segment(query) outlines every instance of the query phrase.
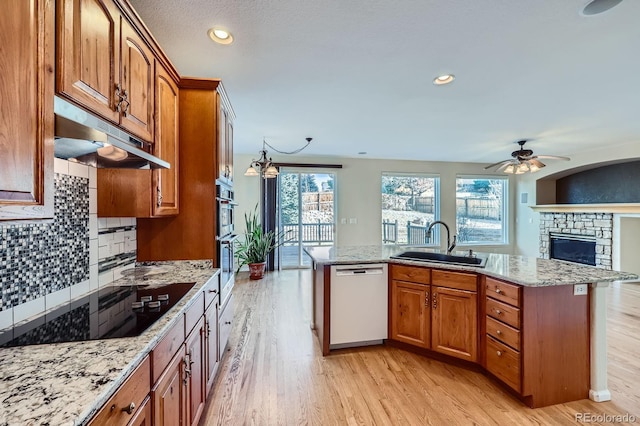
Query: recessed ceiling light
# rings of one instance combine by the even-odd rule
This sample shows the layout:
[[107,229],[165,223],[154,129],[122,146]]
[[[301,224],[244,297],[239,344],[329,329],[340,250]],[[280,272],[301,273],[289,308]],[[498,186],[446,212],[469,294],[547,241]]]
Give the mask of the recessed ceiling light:
[[591,16],[600,14],[605,12],[619,4],[623,0],[593,0],[587,4],[583,9],[581,13],[584,16]]
[[437,77],[433,80],[433,84],[436,85],[445,85],[451,83],[455,78],[456,77],[452,74],[444,74]]
[[208,31],[208,36],[215,42],[221,44],[227,45],[233,43],[233,36],[228,30],[223,27],[219,26],[212,27]]

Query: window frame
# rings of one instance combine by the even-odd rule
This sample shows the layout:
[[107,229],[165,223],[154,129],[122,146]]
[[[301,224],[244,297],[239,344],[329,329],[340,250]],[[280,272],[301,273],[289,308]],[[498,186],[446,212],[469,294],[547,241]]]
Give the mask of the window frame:
[[459,232],[458,227],[458,208],[457,204],[458,182],[460,179],[469,180],[498,180],[502,181],[502,203],[501,207],[502,223],[502,241],[481,241],[465,242],[459,241],[458,246],[506,246],[510,244],[510,199],[509,195],[510,189],[510,180],[508,176],[496,175],[456,174],[455,183],[455,192],[454,196],[455,202],[455,222],[456,236]]
[[[407,172],[382,171],[380,177],[380,184],[382,184],[382,179],[385,177],[396,177],[421,178],[434,179],[434,221],[440,220],[441,206],[441,194],[440,190],[441,182],[441,177],[439,173]],[[431,242],[428,244],[419,244],[399,243],[397,242],[394,244],[409,247],[421,247],[436,248],[440,246],[440,231],[439,227],[435,227],[432,231]],[[383,223],[382,210],[382,191],[380,192],[381,198],[380,222],[381,228]],[[383,245],[394,245],[391,243],[385,243],[383,240],[382,230],[380,236],[382,246]]]

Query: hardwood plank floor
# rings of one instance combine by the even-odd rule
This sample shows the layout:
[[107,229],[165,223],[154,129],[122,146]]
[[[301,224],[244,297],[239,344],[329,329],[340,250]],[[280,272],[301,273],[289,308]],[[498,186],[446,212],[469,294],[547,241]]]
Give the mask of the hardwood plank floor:
[[[235,283],[236,313],[228,350],[200,425],[562,425],[581,424],[575,419],[578,413],[597,415],[633,415],[640,424],[640,358],[640,284],[621,284],[609,287],[609,383],[613,398],[611,402],[597,403],[587,400],[537,409],[528,408],[482,374],[453,366],[398,349],[381,346],[344,350],[323,358],[318,342],[310,328],[311,270],[286,270],[269,274],[261,281],[250,281],[242,272]],[[606,421],[592,424],[613,424]]]

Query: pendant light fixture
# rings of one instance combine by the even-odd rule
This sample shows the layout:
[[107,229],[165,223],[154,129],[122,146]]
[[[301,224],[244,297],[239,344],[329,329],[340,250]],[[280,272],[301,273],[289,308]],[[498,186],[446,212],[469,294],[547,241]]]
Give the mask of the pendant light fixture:
[[277,177],[279,173],[278,169],[274,166],[272,158],[267,156],[267,146],[280,154],[295,154],[300,152],[311,144],[312,138],[307,136],[305,145],[298,149],[290,152],[280,151],[268,144],[263,137],[263,149],[259,152],[260,156],[258,160],[252,160],[244,175],[247,176],[261,176],[268,179]]

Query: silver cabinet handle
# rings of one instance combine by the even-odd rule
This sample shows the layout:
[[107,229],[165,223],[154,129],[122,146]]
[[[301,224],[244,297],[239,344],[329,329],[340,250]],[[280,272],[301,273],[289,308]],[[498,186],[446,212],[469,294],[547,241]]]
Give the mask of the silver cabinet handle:
[[503,293],[501,289],[497,287],[496,287],[495,291],[497,294],[501,294]]
[[502,311],[498,309],[495,310],[495,311],[497,315],[501,315],[502,313]]
[[496,332],[499,336],[500,334],[501,336],[502,332],[501,330],[497,330]]
[[497,353],[497,356],[501,356],[502,354],[502,352],[498,350],[496,353]]

